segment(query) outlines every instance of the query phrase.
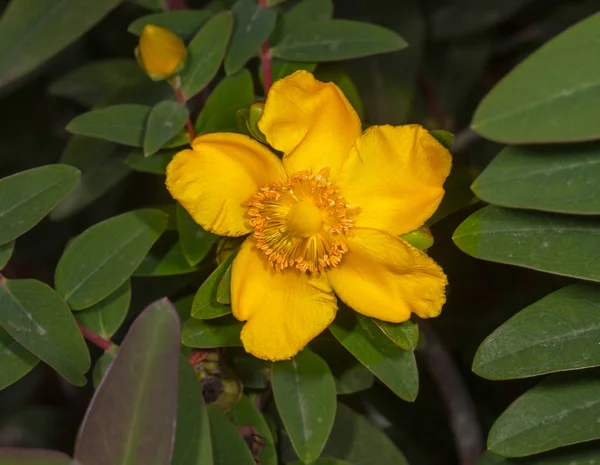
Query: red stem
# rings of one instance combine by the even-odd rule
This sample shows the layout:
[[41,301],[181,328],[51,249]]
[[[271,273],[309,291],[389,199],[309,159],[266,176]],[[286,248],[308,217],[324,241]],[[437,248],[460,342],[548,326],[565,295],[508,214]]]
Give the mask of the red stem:
[[435,93],[427,75],[425,74],[424,70],[420,70],[418,74],[418,83],[425,98],[430,115],[432,117],[439,129],[446,129],[447,121],[444,111],[441,107],[435,95]]
[[[268,39],[261,45],[260,56],[261,62],[263,70],[264,79],[265,95],[267,94],[272,84],[272,67],[270,49]],[[261,7],[267,7],[266,0],[257,0],[258,6]]]
[[98,347],[106,352],[110,350],[115,345],[111,341],[107,340],[96,334],[79,323],[77,323],[80,330],[85,339],[86,339]]
[[[185,105],[186,101],[184,96],[181,90],[181,87],[177,85],[173,85],[173,87],[178,103]],[[186,122],[186,128],[190,136],[191,140],[195,139],[196,136],[195,129],[190,119],[188,118]]]
[[187,9],[186,0],[163,0],[164,10],[167,11],[172,11],[183,10]]

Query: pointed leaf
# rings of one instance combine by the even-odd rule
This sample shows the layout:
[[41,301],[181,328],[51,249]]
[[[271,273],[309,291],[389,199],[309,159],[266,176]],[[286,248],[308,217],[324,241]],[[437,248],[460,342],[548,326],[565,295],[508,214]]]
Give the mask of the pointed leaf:
[[600,438],[600,424],[597,420],[600,416],[600,378],[598,378],[598,370],[592,370],[551,376],[521,396],[503,412],[491,428],[488,439],[488,450],[509,457],[520,457],[542,452],[563,446],[592,440]]
[[417,397],[419,386],[418,372],[413,352],[401,349],[388,339],[371,319],[345,309],[339,312],[335,322],[330,326],[330,330],[337,340],[397,395],[406,401],[414,401]]
[[139,36],[146,25],[151,24],[167,28],[176,33],[182,40],[187,41],[191,39],[211,16],[210,12],[206,10],[190,10],[186,9],[181,11],[171,11],[145,15],[137,19],[129,25],[128,32]]
[[200,320],[192,318],[185,322],[182,328],[182,344],[188,347],[201,348],[236,347],[242,345],[240,339],[240,334],[243,323],[236,320],[232,317],[226,316],[207,320]]
[[188,64],[181,75],[182,79],[182,91],[187,101],[202,90],[213,78],[216,74],[224,57],[231,34],[233,23],[231,12],[221,12],[211,18],[196,35],[188,47]]
[[20,448],[2,447],[0,450],[0,463],[3,465],[76,465],[74,461],[68,456],[62,452],[40,449],[30,449]]
[[394,32],[382,27],[367,23],[345,20],[332,20],[308,23],[303,23],[295,27],[286,30],[280,41],[271,49],[271,55],[282,60],[313,62],[320,62],[344,60],[400,50],[407,46],[406,42]]
[[594,259],[597,246],[597,239],[600,235],[600,220],[592,217],[577,217],[544,213],[537,213],[505,209],[492,206],[488,206],[473,214],[458,227],[453,236],[454,243],[466,253],[480,259],[497,262],[511,264],[546,272],[596,281],[600,281],[600,262]]
[[194,298],[191,316],[198,319],[209,319],[219,317],[231,313],[231,307],[218,302],[217,298],[218,288],[221,281],[235,258],[236,253],[232,253],[218,266],[199,288]]
[[71,383],[82,387],[86,382],[84,375],[91,366],[90,356],[86,345],[69,308],[59,295],[51,288],[45,284],[32,279],[4,280],[0,286],[0,325],[21,345],[52,367]]
[[245,441],[228,418],[215,407],[207,407],[211,433],[214,465],[255,465],[255,462]]
[[217,292],[216,299],[219,303],[227,305],[231,304],[231,289],[230,291],[231,279],[232,265],[230,265],[221,279],[217,288]]
[[507,143],[541,143],[591,140],[600,138],[600,129],[594,118],[600,93],[600,62],[590,58],[600,25],[600,13],[596,13],[575,25],[545,44],[515,68],[489,92],[478,107],[473,119],[472,127],[485,138]]
[[97,389],[100,384],[104,378],[108,369],[113,361],[115,357],[118,350],[118,346],[114,346],[111,350],[106,352],[99,357],[94,366],[92,377],[92,380],[94,389]]
[[75,459],[87,465],[169,465],[172,453],[177,409],[177,369],[179,357],[180,324],[175,309],[166,298],[152,303],[133,323],[104,379],[96,391],[81,426],[75,450]]
[[336,390],[334,378],[324,360],[306,348],[291,360],[273,363],[271,379],[273,394],[278,411],[295,451],[304,462],[311,462],[319,457],[333,426],[336,409]]
[[417,346],[419,337],[419,329],[417,324],[413,321],[409,320],[400,324],[386,322],[381,320],[373,319],[372,320],[383,332],[391,341],[404,350],[415,350]]
[[0,246],[0,270],[4,268],[7,264],[12,256],[14,249],[15,242],[13,241]]
[[76,169],[66,165],[59,164],[43,166],[22,172],[0,179],[0,245],[11,241],[31,229],[45,217],[76,185],[80,178],[80,172]]
[[194,266],[201,262],[206,256],[216,242],[219,237],[206,231],[192,219],[185,209],[178,204],[177,207],[177,222],[181,247],[183,254],[189,265]]
[[151,109],[149,106],[136,104],[120,104],[92,110],[75,118],[68,124],[66,129],[71,133],[89,136],[114,142],[125,145],[136,147],[142,147],[146,125]]
[[69,244],[58,263],[55,274],[55,283],[57,291],[64,297],[72,308],[77,310],[89,307],[105,298],[117,289],[132,275],[152,246],[167,226],[167,215],[158,210],[144,209],[126,213],[109,219],[95,225],[85,231]]
[[579,214],[600,214],[600,199],[595,194],[595,185],[600,176],[600,143],[588,144],[536,146],[530,147],[507,147],[496,156],[474,183],[472,189],[484,201],[500,206]]
[[162,150],[150,157],[145,157],[142,150],[135,150],[129,153],[125,160],[125,164],[135,171],[143,172],[152,174],[163,175],[166,173],[166,168],[174,156],[179,150]]
[[139,267],[135,271],[134,276],[170,276],[191,273],[197,270],[197,267],[189,265],[182,252],[181,243],[177,242],[169,248],[165,250],[161,249],[153,248],[147,256],[143,260]]
[[13,0],[4,11],[0,25],[0,86],[5,85],[32,71],[89,30],[122,1],[120,0],[95,0],[91,3],[87,0],[58,0],[50,1],[28,0]]
[[589,283],[579,283],[564,288],[552,293],[518,313],[497,329],[482,343],[478,350],[473,363],[473,371],[480,376],[489,379],[505,379],[520,378],[555,372],[600,366],[600,321],[600,285]]
[[106,339],[110,339],[120,327],[124,321],[128,311],[131,299],[131,287],[129,281],[127,281],[105,299],[86,309],[75,313],[75,319],[86,328]]
[[0,371],[0,390],[2,390],[20,379],[32,370],[40,360],[22,346],[3,329],[0,326],[0,366],[3,368]]
[[157,104],[151,109],[146,126],[144,140],[144,152],[145,156],[150,156],[157,152],[184,127],[189,117],[188,109],[185,105],[172,101],[166,100]]

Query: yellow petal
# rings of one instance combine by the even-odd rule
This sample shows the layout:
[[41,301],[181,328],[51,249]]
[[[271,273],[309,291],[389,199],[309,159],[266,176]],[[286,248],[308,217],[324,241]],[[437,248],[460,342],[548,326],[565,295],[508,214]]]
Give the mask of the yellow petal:
[[237,236],[248,234],[251,230],[247,213],[248,208],[245,204],[261,187],[284,177],[284,169],[279,159],[261,144],[244,135],[229,133],[214,133],[198,137],[192,143],[192,150],[187,149],[178,153],[168,165],[166,183],[168,189],[172,196],[189,212],[193,219],[205,229],[218,235]]
[[441,268],[423,252],[418,250],[399,238],[375,230],[365,229],[354,229],[355,234],[348,242],[349,250],[343,257],[341,263],[327,272],[330,282],[339,298],[356,311],[370,317],[396,323],[408,320],[412,312],[423,318],[435,317],[440,313],[445,300],[445,289],[447,279]]
[[305,71],[298,71],[293,74],[276,82],[269,91],[263,113],[258,125],[270,145],[284,154],[283,162],[289,174],[309,169],[316,175],[324,166],[330,169],[330,179],[335,178],[355,141],[361,135],[361,125],[358,115],[339,88],[334,83],[323,83],[315,79],[312,74]]
[[241,338],[246,351],[261,359],[277,361],[291,358],[301,350],[333,321],[337,308],[337,301],[324,275],[314,276],[301,273],[295,269],[276,271],[270,266],[264,254],[255,247],[254,239],[250,238],[245,241],[233,263],[231,282],[232,312],[237,319],[247,322],[242,329]]
[[427,130],[418,125],[404,126],[375,126],[368,129],[357,141],[350,154],[349,158],[337,183],[343,196],[352,207],[360,207],[361,213],[355,217],[355,226],[377,229],[396,235],[406,234],[419,228],[436,210],[444,194],[443,185],[451,169],[451,154]]
[[182,66],[186,58],[186,49],[184,43],[175,33],[168,29],[157,25],[148,24],[144,27],[140,36],[139,44],[136,50],[136,57],[147,74],[154,79],[162,79],[170,77],[173,74]]

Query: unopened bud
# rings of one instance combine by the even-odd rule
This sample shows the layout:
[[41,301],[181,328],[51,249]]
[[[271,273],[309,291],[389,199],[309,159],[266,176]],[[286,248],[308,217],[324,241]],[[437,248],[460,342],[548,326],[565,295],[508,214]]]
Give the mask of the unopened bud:
[[140,65],[151,79],[156,80],[161,80],[166,79],[181,70],[185,63],[187,52],[184,44],[180,37],[170,30],[160,26],[149,24],[143,28],[140,38],[138,46],[135,50],[135,55]]

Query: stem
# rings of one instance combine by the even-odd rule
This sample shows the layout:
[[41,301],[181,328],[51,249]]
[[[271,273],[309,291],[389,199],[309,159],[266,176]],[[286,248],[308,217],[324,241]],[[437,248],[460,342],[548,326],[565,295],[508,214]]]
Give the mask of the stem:
[[429,323],[421,321],[419,325],[425,336],[425,348],[419,351],[424,360],[427,369],[441,393],[447,409],[459,459],[460,465],[475,465],[484,450],[482,432],[478,423],[474,405],[457,367],[436,333]]
[[[267,38],[263,43],[260,50],[260,58],[263,70],[264,80],[265,95],[267,95],[272,84],[272,61],[270,53],[269,43]],[[267,7],[266,0],[257,0],[258,6],[262,8]]]
[[[183,104],[181,105],[186,105],[186,101],[181,89],[180,78],[175,80],[169,80],[176,96],[178,103]],[[189,117],[187,118],[186,125],[186,129],[192,141],[196,136],[195,129]]]
[[85,327],[78,322],[77,324],[84,338],[106,352],[110,350],[114,346],[112,342],[103,338]]

